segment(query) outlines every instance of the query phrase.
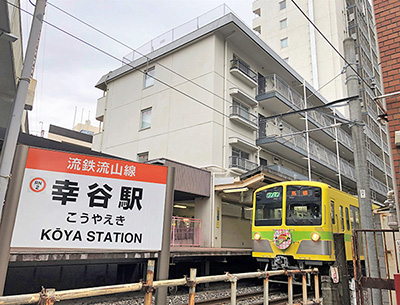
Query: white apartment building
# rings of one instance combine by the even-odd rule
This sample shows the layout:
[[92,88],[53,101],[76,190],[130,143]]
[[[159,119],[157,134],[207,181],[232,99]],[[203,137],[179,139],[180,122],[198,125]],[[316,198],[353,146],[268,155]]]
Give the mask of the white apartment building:
[[[9,122],[13,107],[17,89],[18,82],[21,75],[23,62],[23,49],[21,23],[21,12],[14,6],[19,6],[20,0],[14,0],[10,1],[3,1],[0,5],[0,91],[0,128],[6,128]],[[21,131],[28,132],[28,116],[27,111],[32,110],[36,80],[31,79],[27,98],[24,111],[21,122]]]
[[[252,189],[275,181],[291,179],[303,180],[309,178],[325,182],[354,194],[356,186],[354,170],[352,142],[347,125],[338,125],[339,120],[332,117],[332,109],[325,109],[276,118],[268,118],[274,115],[325,104],[326,100],[285,61],[226,7],[222,6],[213,11],[158,37],[140,49],[146,56],[136,53],[124,59],[124,64],[119,68],[101,77],[96,87],[103,91],[103,95],[98,101],[96,118],[102,122],[101,132],[94,135],[93,149],[128,159],[142,161],[164,158],[211,171],[211,193],[209,197],[199,197],[190,202],[178,202],[194,206],[193,217],[202,220],[201,246],[210,247],[236,247],[251,248],[251,201]],[[377,199],[383,201],[387,191],[386,181],[390,171],[372,152],[367,155],[376,173],[371,179],[371,187]],[[320,129],[311,133],[300,132],[307,129]],[[305,103],[304,94],[309,98]]]
[[[373,8],[368,0],[296,0],[295,2],[300,8],[296,7],[291,0],[254,0],[253,5],[253,11],[255,15],[253,22],[253,28],[266,43],[283,58],[303,77],[315,87],[329,102],[347,96],[347,90],[345,80],[345,63],[335,50],[344,55],[343,40],[348,37],[356,39],[356,54],[358,62],[358,72],[364,81],[360,81],[360,94],[363,111],[363,119],[365,123],[366,145],[372,158],[378,159],[384,168],[391,163],[389,158],[387,128],[379,123],[378,117],[384,112],[374,101],[374,97],[383,94],[382,80]],[[302,10],[311,21],[328,40],[334,46],[332,47],[302,13]],[[391,184],[391,175],[385,174],[382,178],[387,180],[386,184]],[[371,176],[375,175],[373,166],[369,161],[368,165]],[[340,109],[344,115],[348,116],[346,109]],[[377,199],[376,194],[372,192],[372,198]]]

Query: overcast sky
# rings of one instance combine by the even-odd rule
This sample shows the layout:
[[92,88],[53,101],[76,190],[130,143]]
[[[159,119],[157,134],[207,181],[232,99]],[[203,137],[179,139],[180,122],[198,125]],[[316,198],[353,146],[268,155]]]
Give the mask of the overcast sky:
[[[29,115],[30,130],[32,134],[39,134],[42,125],[47,134],[49,123],[67,128],[72,128],[76,109],[75,124],[90,118],[92,125],[98,126],[98,121],[94,119],[97,100],[102,95],[102,91],[94,87],[102,75],[121,66],[121,63],[55,29],[44,23],[34,77],[38,80],[33,111]],[[135,49],[141,46],[160,35],[193,19],[225,3],[232,11],[250,27],[253,15],[252,10],[252,0],[109,0],[53,0],[49,2]],[[45,20],[70,33],[121,59],[128,54],[131,50],[105,37],[54,8],[48,4],[46,8]],[[23,42],[26,43],[31,23],[31,17],[22,11]],[[22,7],[33,13],[33,7],[28,0],[21,0]]]

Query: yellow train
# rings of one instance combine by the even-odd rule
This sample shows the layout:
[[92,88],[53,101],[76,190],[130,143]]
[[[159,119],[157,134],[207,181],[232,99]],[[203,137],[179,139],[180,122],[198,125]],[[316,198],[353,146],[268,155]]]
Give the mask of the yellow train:
[[253,238],[253,255],[258,261],[267,263],[272,269],[298,267],[303,268],[307,266],[328,266],[335,261],[333,233],[339,232],[344,234],[347,261],[352,259],[351,244],[352,229],[360,229],[360,216],[357,198],[323,183],[310,181],[291,181],[272,184],[258,189],[254,192],[253,205],[252,234]]

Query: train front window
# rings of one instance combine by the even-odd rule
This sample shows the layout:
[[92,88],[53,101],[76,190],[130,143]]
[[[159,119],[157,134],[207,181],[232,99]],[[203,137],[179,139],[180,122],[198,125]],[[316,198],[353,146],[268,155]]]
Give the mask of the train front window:
[[280,186],[261,191],[256,194],[255,211],[255,215],[254,226],[261,226],[282,225],[282,200],[283,188]]
[[321,188],[317,187],[305,186],[287,186],[286,199],[286,225],[322,225],[321,192]]

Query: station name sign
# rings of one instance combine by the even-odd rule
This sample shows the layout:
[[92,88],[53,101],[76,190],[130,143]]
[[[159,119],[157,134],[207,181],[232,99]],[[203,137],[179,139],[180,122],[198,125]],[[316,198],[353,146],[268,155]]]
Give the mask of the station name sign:
[[167,167],[113,159],[33,148],[29,148],[11,247],[55,248],[127,250],[141,250],[160,251],[161,246],[167,175]]

